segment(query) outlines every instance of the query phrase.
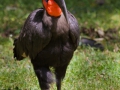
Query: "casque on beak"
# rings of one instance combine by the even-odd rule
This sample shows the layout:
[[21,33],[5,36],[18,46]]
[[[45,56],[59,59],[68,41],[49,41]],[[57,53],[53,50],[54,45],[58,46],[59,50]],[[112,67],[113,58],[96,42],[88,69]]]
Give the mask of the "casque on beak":
[[65,17],[67,22],[68,22],[68,17],[66,5],[64,0],[56,0],[54,1],[58,4],[62,11]]

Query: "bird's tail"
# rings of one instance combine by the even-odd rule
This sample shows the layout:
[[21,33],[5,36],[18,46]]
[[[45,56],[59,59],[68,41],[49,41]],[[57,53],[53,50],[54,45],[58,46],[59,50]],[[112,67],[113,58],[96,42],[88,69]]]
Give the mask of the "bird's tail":
[[24,58],[23,53],[24,55],[23,48],[21,46],[20,41],[19,43],[18,39],[15,39],[13,45],[14,46],[13,50],[14,58],[16,58],[18,60],[22,60]]
[[40,86],[42,90],[48,90],[50,88],[50,84],[54,82],[56,80],[53,79],[53,75],[49,68],[41,67],[42,68],[34,69],[39,81]]

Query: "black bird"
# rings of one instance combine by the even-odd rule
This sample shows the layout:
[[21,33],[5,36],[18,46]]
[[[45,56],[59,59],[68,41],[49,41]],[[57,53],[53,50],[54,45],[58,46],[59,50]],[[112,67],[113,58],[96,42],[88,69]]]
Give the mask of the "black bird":
[[78,23],[76,19],[66,8],[65,1],[63,0],[42,0],[42,1],[44,8],[41,8],[33,11],[28,17],[21,31],[19,36],[14,42],[14,46],[13,53],[14,51],[14,56],[17,60],[21,60],[28,56],[30,57],[32,65],[33,65],[35,73],[38,79],[40,87],[43,90],[50,90],[50,84],[52,83],[53,79],[52,77],[53,75],[50,69],[50,67],[53,67],[54,69],[54,73],[56,77],[56,80],[57,90],[61,90],[61,82],[65,75],[67,67],[69,64],[74,52],[76,49],[79,43],[79,35],[80,37],[79,27]]

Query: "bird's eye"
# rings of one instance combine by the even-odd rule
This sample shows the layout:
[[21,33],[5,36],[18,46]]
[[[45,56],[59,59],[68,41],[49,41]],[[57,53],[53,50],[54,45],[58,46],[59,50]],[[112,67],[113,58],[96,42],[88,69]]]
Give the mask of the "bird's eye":
[[48,2],[48,0],[44,0],[47,2]]

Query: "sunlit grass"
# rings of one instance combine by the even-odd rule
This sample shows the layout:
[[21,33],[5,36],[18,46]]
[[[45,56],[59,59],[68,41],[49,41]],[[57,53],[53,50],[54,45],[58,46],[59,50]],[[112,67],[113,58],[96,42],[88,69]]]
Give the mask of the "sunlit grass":
[[[118,61],[120,61],[119,59],[120,55],[119,53],[115,53],[113,56],[113,52],[106,51],[104,52],[95,51],[90,48],[82,50],[76,52],[70,65],[69,65],[67,73],[68,73],[65,81],[69,82],[69,86],[64,90],[68,90],[68,87],[71,90],[109,90],[113,89],[114,90],[118,90],[120,87],[120,67]],[[65,85],[66,87],[66,83],[64,83]]]
[[[33,89],[31,90],[38,88],[37,78],[35,77],[32,66],[31,65],[30,60],[28,58],[20,62],[19,61],[15,61],[13,58],[13,52],[12,54],[13,50],[13,42],[11,38],[7,39],[6,40],[5,38],[6,42],[0,44],[0,51],[3,51],[1,52],[0,53],[0,89],[23,89],[21,90],[25,89],[23,90],[28,89],[26,90],[31,89]],[[2,40],[1,38],[0,41]]]
[[[74,56],[69,65],[67,70],[65,79],[63,81],[62,86],[62,90],[119,90],[120,86],[120,56],[119,52],[112,52],[108,50],[103,51],[105,52],[97,51],[93,50],[95,49],[89,48],[81,48],[79,47],[74,54]],[[5,40],[7,41],[1,44],[0,45],[0,54],[0,89],[19,89],[26,90],[24,89],[31,90],[38,90],[39,88],[38,82],[33,70],[33,68],[30,62],[29,58],[26,59],[22,61],[15,61],[13,58],[12,50],[13,46],[12,47],[13,42],[12,42],[11,38],[10,38]],[[52,90],[56,89],[55,84],[51,86],[53,88],[50,90]]]

